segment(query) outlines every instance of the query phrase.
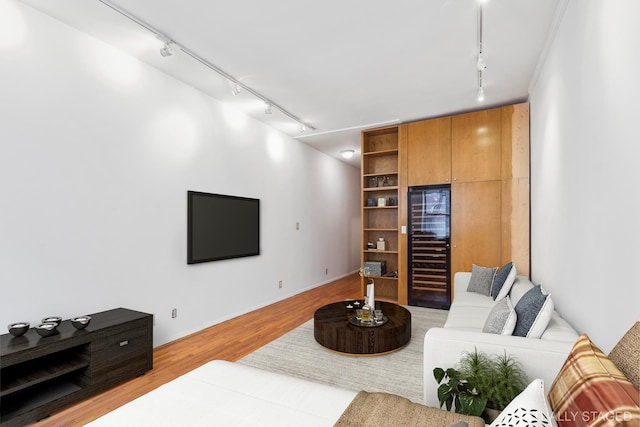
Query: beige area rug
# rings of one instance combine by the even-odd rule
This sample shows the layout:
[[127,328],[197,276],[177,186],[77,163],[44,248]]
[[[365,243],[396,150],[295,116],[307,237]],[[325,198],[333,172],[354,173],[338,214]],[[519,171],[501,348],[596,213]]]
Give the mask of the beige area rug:
[[313,335],[313,319],[236,362],[262,369],[325,384],[329,384],[356,391],[383,392],[399,395],[418,403],[423,403],[423,349],[424,335],[429,328],[443,326],[448,312],[444,310],[407,306],[412,315],[412,337],[408,345],[397,351],[379,356],[350,356],[330,351],[317,343]]

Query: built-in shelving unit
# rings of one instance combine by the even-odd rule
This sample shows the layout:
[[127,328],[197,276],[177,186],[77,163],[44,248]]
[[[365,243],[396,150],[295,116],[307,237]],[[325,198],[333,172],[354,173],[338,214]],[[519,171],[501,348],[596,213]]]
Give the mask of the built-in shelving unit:
[[[369,263],[383,263],[384,269],[378,274],[367,274],[362,279],[362,293],[366,294],[366,285],[373,280],[375,284],[376,299],[398,303],[398,259],[399,251],[398,240],[399,139],[399,130],[397,126],[362,132],[362,216],[361,262],[363,269]],[[379,248],[378,243],[381,238],[384,242],[384,249]]]

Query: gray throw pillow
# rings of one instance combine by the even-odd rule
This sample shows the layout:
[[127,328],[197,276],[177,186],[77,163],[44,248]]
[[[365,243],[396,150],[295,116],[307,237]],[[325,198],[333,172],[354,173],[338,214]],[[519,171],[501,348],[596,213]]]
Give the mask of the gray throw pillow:
[[477,266],[478,265],[473,264],[472,269],[472,274],[467,288],[467,292],[474,292],[482,294],[490,297],[491,286],[495,275],[497,270],[497,267],[490,268]]
[[518,336],[534,338],[540,338],[549,323],[554,307],[550,295],[543,294],[541,285],[536,285],[524,294],[516,304],[515,308],[517,319],[513,335]]
[[494,300],[499,300],[508,294],[510,289],[514,282],[517,274],[517,271],[514,262],[509,262],[499,269],[496,274],[491,287],[491,295]]
[[483,328],[483,332],[504,335],[510,335],[513,333],[517,319],[517,315],[509,297],[503,298],[494,306],[486,320]]

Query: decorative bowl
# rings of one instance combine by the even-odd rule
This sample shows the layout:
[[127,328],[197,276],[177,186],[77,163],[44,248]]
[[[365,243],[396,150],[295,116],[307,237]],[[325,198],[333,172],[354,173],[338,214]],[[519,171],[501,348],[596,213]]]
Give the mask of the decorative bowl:
[[56,333],[57,333],[57,324],[52,322],[48,322],[48,323],[45,322],[35,327],[36,331],[40,336],[45,337],[52,335]]
[[47,317],[42,319],[41,321],[43,324],[46,323],[55,323],[57,328],[62,321],[62,318],[57,316],[50,316],[52,317]]
[[21,336],[26,333],[30,326],[31,325],[27,322],[16,322],[18,323],[13,323],[9,325],[8,324],[8,329],[11,335],[16,336],[16,337]]
[[72,325],[77,329],[83,329],[90,323],[91,319],[91,317],[87,315],[88,316],[81,316],[73,318],[71,320]]

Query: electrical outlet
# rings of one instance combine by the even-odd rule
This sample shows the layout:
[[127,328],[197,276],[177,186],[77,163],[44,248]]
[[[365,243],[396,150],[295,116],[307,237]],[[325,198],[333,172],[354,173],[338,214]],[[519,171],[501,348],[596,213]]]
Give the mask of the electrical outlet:
[[171,313],[171,317],[173,318],[177,318],[177,308],[173,308]]
[[280,288],[284,287],[283,286],[282,280],[279,280],[278,287]]

